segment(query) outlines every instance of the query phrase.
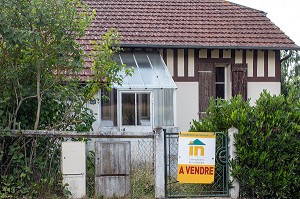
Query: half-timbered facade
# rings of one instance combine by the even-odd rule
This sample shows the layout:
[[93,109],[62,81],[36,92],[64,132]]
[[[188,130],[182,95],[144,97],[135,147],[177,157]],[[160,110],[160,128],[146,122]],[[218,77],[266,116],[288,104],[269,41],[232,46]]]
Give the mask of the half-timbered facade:
[[[198,120],[204,116],[211,97],[229,99],[233,96],[240,94],[254,105],[261,92],[265,89],[272,94],[280,94],[281,83],[280,62],[280,50],[299,50],[298,46],[267,18],[264,12],[223,0],[121,0],[117,1],[109,0],[85,0],[89,6],[97,11],[97,16],[88,30],[86,37],[79,41],[85,44],[87,52],[91,47],[90,41],[99,38],[109,28],[116,28],[122,37],[121,46],[125,49],[115,59],[121,64],[125,63],[127,67],[135,67],[134,76],[124,79],[124,85],[116,87],[107,95],[111,96],[110,102],[101,101],[90,106],[98,115],[94,130],[106,128],[117,131],[149,130],[156,126],[178,126],[183,131],[188,130],[190,123],[193,119]],[[83,75],[89,77],[88,67]],[[98,95],[101,99],[101,91]]]
[[[189,122],[193,119],[197,119],[205,114],[206,108],[208,107],[210,97],[221,98],[226,100],[237,94],[241,94],[245,99],[250,98],[250,103],[253,105],[261,92],[265,89],[272,94],[280,94],[281,81],[280,66],[280,50],[247,50],[243,49],[239,50],[229,49],[161,49],[160,52],[177,86],[177,112],[183,114],[177,114],[178,121],[178,125],[188,127]],[[194,111],[199,109],[199,112]]]

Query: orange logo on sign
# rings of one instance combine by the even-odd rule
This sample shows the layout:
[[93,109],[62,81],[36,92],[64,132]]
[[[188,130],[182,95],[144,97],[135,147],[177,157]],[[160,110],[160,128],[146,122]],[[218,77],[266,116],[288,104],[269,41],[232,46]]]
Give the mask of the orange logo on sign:
[[189,149],[189,155],[192,156],[204,156],[204,149],[205,151],[204,146],[205,144],[198,139],[193,140],[195,141],[190,141],[189,146],[190,144]]

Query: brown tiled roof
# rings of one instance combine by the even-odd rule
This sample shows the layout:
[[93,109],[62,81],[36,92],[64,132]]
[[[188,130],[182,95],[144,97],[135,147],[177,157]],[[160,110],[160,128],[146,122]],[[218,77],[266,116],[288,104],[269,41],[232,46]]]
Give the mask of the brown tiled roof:
[[223,0],[84,0],[88,5],[97,12],[96,20],[94,19],[91,26],[87,31],[86,37],[81,40],[81,43],[90,44],[90,40],[98,39],[109,28],[116,28],[122,37],[121,45],[125,47],[175,47],[208,48],[232,48],[271,49],[298,49],[300,48],[275,25],[267,18],[264,12]]

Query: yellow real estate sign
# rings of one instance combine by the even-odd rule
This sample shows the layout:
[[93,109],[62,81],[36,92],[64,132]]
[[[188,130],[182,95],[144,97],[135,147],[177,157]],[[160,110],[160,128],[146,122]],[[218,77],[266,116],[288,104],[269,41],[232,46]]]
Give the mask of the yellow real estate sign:
[[195,183],[210,184],[214,182],[215,168],[215,153],[216,137],[216,133],[210,132],[181,132],[179,136],[178,157],[178,167],[177,180],[181,183]]

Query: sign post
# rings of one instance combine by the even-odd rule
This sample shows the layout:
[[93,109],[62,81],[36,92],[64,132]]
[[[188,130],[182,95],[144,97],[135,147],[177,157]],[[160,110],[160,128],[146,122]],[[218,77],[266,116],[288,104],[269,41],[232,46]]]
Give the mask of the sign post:
[[211,184],[214,182],[215,168],[215,155],[216,137],[216,133],[210,132],[181,132],[179,135],[178,160],[178,167],[177,180],[181,183],[192,183]]

